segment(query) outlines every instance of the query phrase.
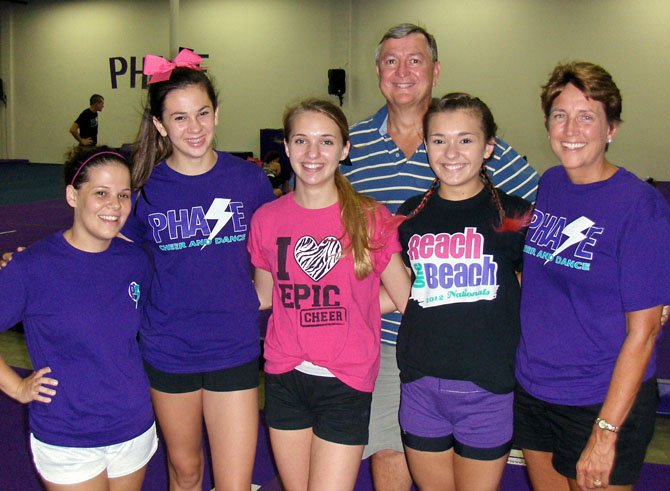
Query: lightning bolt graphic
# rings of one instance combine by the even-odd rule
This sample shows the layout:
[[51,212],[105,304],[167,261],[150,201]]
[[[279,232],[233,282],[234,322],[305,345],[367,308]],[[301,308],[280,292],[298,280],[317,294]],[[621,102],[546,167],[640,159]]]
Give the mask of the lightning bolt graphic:
[[[556,256],[569,247],[580,242],[587,237],[582,232],[589,229],[595,222],[583,216],[568,224],[561,233],[569,238],[552,254],[552,258]],[[547,259],[544,264],[546,265],[551,259]]]
[[[210,220],[217,220],[217,222],[209,235],[208,240],[212,240],[218,233],[223,228],[233,215],[230,211],[226,211],[231,199],[215,198],[205,215],[205,219]],[[207,243],[200,248],[203,250]]]

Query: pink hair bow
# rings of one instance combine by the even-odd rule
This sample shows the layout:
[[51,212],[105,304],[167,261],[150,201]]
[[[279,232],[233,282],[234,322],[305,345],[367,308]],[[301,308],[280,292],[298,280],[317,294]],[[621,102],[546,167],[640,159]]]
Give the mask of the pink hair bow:
[[173,70],[178,67],[184,67],[196,70],[205,70],[205,67],[199,66],[203,58],[188,49],[184,49],[175,56],[172,62],[162,57],[149,54],[145,56],[143,70],[143,74],[151,76],[149,83],[155,83],[169,80]]

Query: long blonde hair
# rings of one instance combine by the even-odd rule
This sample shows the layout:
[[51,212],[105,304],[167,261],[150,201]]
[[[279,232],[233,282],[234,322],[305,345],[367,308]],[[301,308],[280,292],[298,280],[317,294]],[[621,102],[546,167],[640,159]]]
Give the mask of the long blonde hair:
[[[355,274],[358,279],[362,279],[368,276],[373,270],[371,251],[375,247],[372,243],[372,232],[376,227],[375,211],[378,204],[372,199],[356,191],[338,168],[334,176],[340,209],[341,220],[348,240],[344,250],[346,255],[351,253],[354,261]],[[321,114],[332,120],[339,128],[343,142],[345,146],[349,141],[348,123],[344,114],[340,108],[329,101],[320,99],[311,98],[302,101],[286,109],[283,118],[284,137],[287,142],[290,138],[294,120],[297,115],[307,112],[313,112]]]

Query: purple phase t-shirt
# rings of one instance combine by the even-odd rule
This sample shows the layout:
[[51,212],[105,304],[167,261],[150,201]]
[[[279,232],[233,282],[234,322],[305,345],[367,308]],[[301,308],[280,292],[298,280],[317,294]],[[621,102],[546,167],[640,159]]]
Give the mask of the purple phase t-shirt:
[[37,440],[53,445],[76,447],[95,447],[116,444],[139,436],[153,424],[154,418],[149,395],[149,385],[144,371],[137,341],[143,307],[151,280],[151,265],[146,253],[138,246],[115,238],[106,251],[99,253],[85,252],[72,247],[59,232],[33,245],[21,254],[16,254],[8,266],[0,271],[0,330],[6,330],[22,320],[28,349],[34,369],[50,367],[52,371],[48,376],[58,380],[57,392],[50,403],[32,402],[29,406],[29,425]]
[[246,248],[251,217],[257,208],[274,198],[270,184],[263,170],[253,164],[219,151],[216,165],[205,174],[190,176],[177,173],[163,161],[157,165],[137,200],[122,233],[133,241],[148,244],[154,260],[155,276],[149,296],[140,342],[143,357],[152,367],[171,373],[194,373],[229,368],[249,362],[259,356],[259,304],[252,282],[252,268]]
[[[590,405],[604,401],[616,361],[626,336],[626,313],[670,303],[670,257],[667,252],[667,242],[670,237],[670,208],[659,192],[622,167],[606,181],[582,185],[573,184],[562,167],[554,167],[543,174],[532,221],[526,236],[521,311],[521,339],[517,352],[516,380],[533,396],[551,403],[569,405]],[[656,357],[652,357],[644,376],[645,380],[654,375]]]

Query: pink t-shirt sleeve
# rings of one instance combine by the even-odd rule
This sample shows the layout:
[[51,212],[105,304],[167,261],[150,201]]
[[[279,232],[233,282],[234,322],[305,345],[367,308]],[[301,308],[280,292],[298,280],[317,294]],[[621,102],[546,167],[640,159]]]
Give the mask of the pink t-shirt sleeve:
[[379,276],[384,271],[389,262],[392,255],[403,250],[399,241],[398,230],[398,226],[394,221],[391,213],[383,205],[377,205],[375,212],[375,232],[373,238],[373,265],[375,273]]
[[265,270],[270,271],[270,264],[267,259],[267,257],[264,253],[262,245],[262,226],[264,213],[259,209],[253,216],[251,221],[250,234],[247,244],[247,249],[250,255],[253,266]]

